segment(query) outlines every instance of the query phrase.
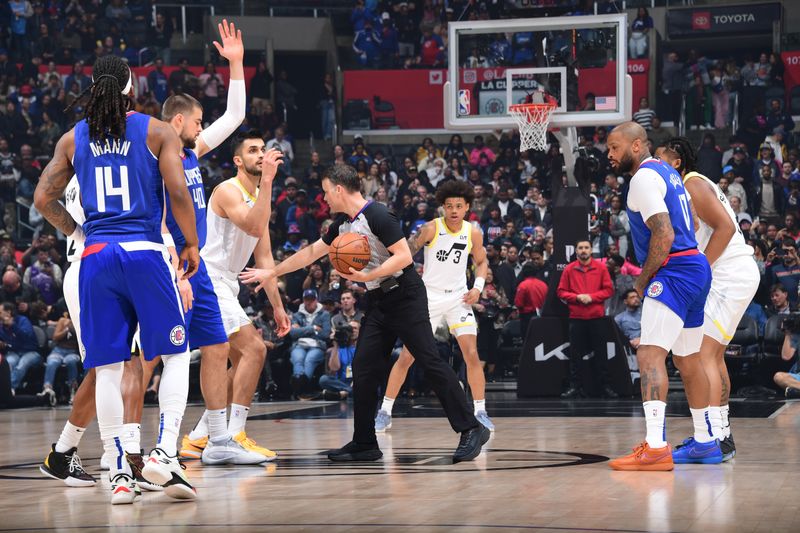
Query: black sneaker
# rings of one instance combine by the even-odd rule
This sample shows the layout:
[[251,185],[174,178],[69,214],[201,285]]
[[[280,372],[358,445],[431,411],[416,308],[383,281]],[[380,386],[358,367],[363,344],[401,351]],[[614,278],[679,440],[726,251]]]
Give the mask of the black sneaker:
[[329,451],[327,455],[329,460],[336,462],[375,461],[382,458],[383,455],[377,444],[368,445],[360,444],[352,441],[339,449]]
[[726,462],[735,457],[736,451],[735,444],[733,439],[732,434],[720,441],[720,446],[723,456],[723,462]]
[[453,462],[456,463],[473,460],[480,454],[482,446],[490,439],[491,431],[484,426],[479,424],[478,426],[462,433],[459,444],[453,455]]
[[328,390],[330,389],[326,389],[322,391],[322,398],[327,401],[332,401],[345,400],[338,391]]
[[86,472],[82,467],[81,461],[77,453],[77,448],[73,448],[64,453],[59,453],[55,451],[55,444],[53,444],[50,452],[39,468],[41,473],[51,478],[61,480],[67,485],[71,487],[90,487],[96,485],[96,479]]
[[788,399],[800,399],[800,389],[799,389],[792,387],[787,387],[785,390],[785,397]]
[[163,491],[165,487],[147,481],[142,474],[142,470],[144,467],[143,453],[135,454],[126,453],[126,458],[130,467],[134,479],[135,479],[137,486],[149,491]]
[[573,399],[581,397],[581,390],[576,387],[570,387],[568,390],[561,394],[561,399]]
[[619,395],[609,386],[605,386],[603,390],[603,397],[609,399],[618,399]]

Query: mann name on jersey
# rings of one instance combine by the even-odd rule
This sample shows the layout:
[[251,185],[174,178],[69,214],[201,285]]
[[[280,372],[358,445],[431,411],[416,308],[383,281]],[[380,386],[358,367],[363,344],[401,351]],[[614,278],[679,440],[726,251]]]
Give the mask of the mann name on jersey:
[[93,141],[89,143],[90,148],[94,157],[110,153],[122,155],[126,157],[131,146],[131,142],[127,140],[111,139],[106,139],[103,141]]

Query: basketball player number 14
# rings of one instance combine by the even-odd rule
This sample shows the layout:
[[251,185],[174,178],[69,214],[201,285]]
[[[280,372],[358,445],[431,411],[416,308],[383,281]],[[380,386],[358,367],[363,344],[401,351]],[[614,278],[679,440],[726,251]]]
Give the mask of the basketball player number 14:
[[120,184],[117,188],[113,185],[112,172],[112,167],[108,166],[104,167],[98,167],[95,169],[96,179],[96,185],[97,207],[98,212],[106,212],[106,201],[107,197],[116,196],[120,196],[122,204],[122,211],[129,211],[131,208],[130,195],[128,181],[128,170],[127,166],[123,165],[119,167]]
[[686,225],[687,229],[691,231],[693,230],[691,222],[690,212],[689,207],[688,200],[685,194],[679,194],[678,196],[680,203],[683,215]]

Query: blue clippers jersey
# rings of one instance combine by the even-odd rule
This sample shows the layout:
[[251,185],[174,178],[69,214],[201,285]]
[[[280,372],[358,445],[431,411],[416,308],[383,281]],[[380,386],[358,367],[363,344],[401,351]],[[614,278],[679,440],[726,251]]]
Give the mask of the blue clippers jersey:
[[[666,192],[664,199],[674,232],[674,239],[670,253],[697,248],[692,215],[689,206],[689,199],[680,176],[672,167],[656,159],[648,159],[641,165],[639,169],[650,169],[655,171],[664,181],[666,185]],[[640,213],[629,209],[627,211],[631,226],[631,233],[637,260],[642,264],[646,261],[648,252],[651,233]],[[652,192],[657,195],[657,190]]]
[[112,240],[145,240],[161,242],[160,231],[163,209],[163,181],[159,171],[157,158],[151,153],[147,145],[147,133],[150,116],[133,112],[128,114],[125,138],[118,140],[111,138],[101,141],[90,141],[87,122],[83,119],[75,125],[75,152],[73,158],[73,166],[80,186],[82,203],[86,218],[83,227],[88,242],[106,237],[117,237]]
[[[200,249],[204,246],[207,234],[206,217],[206,201],[201,174],[196,153],[192,150],[184,147],[183,167],[187,186],[194,205],[198,239]],[[166,224],[175,242],[176,250],[179,254],[185,245],[185,239],[173,215],[168,193],[166,193],[167,205]]]

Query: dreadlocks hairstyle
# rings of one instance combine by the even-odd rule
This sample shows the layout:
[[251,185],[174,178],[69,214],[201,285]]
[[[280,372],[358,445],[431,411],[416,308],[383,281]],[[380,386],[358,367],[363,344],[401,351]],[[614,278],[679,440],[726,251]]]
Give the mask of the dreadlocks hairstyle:
[[122,90],[127,85],[131,73],[126,63],[118,57],[113,55],[108,55],[98,59],[94,65],[92,76],[94,82],[76,98],[66,109],[67,112],[89,92],[89,99],[85,107],[84,117],[87,121],[89,129],[89,139],[98,141],[111,137],[117,139],[125,138],[126,124],[126,116],[129,100],[127,95],[122,94]]
[[447,180],[440,185],[436,191],[436,199],[439,204],[443,205],[446,199],[451,198],[463,198],[467,204],[471,204],[475,196],[473,186],[467,182],[458,180]]
[[696,170],[697,152],[690,140],[685,137],[677,136],[669,139],[663,147],[668,150],[676,157],[680,158],[681,163],[678,169],[679,173],[691,172]]

